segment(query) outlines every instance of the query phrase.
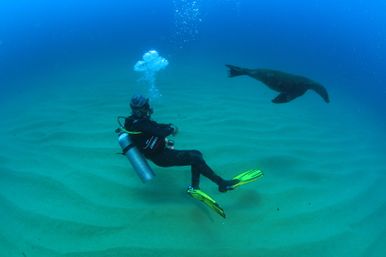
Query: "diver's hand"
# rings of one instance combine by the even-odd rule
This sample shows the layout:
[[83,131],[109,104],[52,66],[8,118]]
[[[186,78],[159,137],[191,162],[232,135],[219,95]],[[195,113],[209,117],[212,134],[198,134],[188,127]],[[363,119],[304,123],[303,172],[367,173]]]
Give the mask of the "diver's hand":
[[170,126],[173,130],[173,132],[171,134],[172,136],[176,136],[178,133],[179,132],[178,127],[172,124]]

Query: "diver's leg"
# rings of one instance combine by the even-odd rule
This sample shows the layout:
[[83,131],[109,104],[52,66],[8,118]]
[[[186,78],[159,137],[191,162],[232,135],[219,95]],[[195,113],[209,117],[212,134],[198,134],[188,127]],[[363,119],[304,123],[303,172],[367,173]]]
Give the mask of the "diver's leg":
[[165,149],[163,152],[151,158],[154,163],[162,167],[180,166],[184,166],[191,165],[192,179],[192,188],[199,188],[199,184],[200,174],[201,174],[208,178],[215,183],[220,186],[224,180],[219,176],[206,164],[200,151],[194,150],[179,150]]
[[[238,180],[225,180],[221,177],[216,174],[206,163],[201,157],[201,160],[198,165],[193,164],[192,167],[192,181],[193,181],[193,170],[200,170],[196,173],[203,175],[218,185],[218,190],[221,192],[225,192],[233,189],[232,186],[233,185],[239,182]],[[197,183],[197,189],[199,185],[199,179]],[[192,182],[192,187],[195,188],[194,185],[196,185]]]
[[191,186],[194,188],[199,188],[200,174],[199,170],[194,168],[193,169],[194,165],[193,165],[195,157],[195,152],[187,150],[181,150],[165,149],[164,151],[154,156],[150,157],[151,160],[157,165],[162,167],[183,166],[187,166],[191,165],[191,182],[192,180]]

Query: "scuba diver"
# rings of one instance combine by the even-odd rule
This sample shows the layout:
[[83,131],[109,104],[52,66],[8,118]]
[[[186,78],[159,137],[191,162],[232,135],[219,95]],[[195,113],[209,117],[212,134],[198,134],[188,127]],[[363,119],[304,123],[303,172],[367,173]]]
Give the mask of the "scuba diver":
[[144,156],[155,164],[161,167],[184,166],[191,166],[191,184],[187,189],[199,189],[200,179],[201,174],[217,184],[219,192],[225,192],[234,189],[231,187],[241,181],[236,179],[226,180],[215,173],[206,163],[201,152],[197,150],[175,150],[173,146],[173,141],[167,140],[167,137],[171,135],[174,136],[178,133],[178,128],[172,124],[161,124],[154,121],[151,118],[153,111],[149,103],[149,99],[141,95],[132,96],[130,106],[132,113],[129,117],[125,118],[124,129],[131,132],[130,137],[131,141]]
[[[151,119],[153,111],[149,103],[149,99],[141,95],[131,97],[130,106],[132,112],[129,117],[118,117],[118,122],[120,126],[116,131],[119,136],[118,141],[123,151],[122,154],[126,156],[129,160],[137,174],[143,182],[151,180],[155,175],[145,158],[150,160],[155,164],[161,167],[184,166],[191,166],[191,185],[188,186],[187,193],[194,198],[202,202],[225,219],[225,212],[213,198],[200,189],[200,176],[202,175],[206,177],[217,185],[220,192],[225,192],[254,181],[263,176],[263,172],[258,169],[253,169],[245,171],[230,180],[225,180],[214,172],[206,163],[201,152],[197,150],[175,150],[173,141],[166,139],[170,135],[175,136],[178,132],[178,128],[172,124],[161,124]],[[121,123],[120,119],[124,119],[124,124]]]

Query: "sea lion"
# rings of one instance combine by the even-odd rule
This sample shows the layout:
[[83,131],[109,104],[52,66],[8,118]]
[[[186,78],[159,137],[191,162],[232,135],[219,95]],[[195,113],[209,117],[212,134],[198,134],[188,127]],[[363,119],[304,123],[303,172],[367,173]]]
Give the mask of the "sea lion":
[[308,78],[301,76],[287,73],[280,71],[268,69],[251,69],[243,68],[231,65],[226,65],[229,69],[229,77],[233,77],[242,75],[246,75],[260,81],[266,85],[271,89],[281,93],[271,101],[274,103],[285,103],[289,102],[298,97],[303,95],[309,89],[313,90],[323,98],[326,103],[329,103],[329,98],[328,93],[324,86]]

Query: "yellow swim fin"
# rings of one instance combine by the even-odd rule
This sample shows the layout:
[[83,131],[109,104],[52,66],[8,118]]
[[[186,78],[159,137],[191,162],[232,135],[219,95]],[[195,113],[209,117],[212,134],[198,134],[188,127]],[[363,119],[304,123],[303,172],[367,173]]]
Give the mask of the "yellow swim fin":
[[199,189],[194,189],[190,187],[189,187],[187,191],[188,194],[194,198],[202,202],[217,213],[224,218],[226,217],[225,212],[215,200],[207,194],[201,190]]
[[256,181],[258,179],[263,176],[263,172],[261,170],[257,169],[253,169],[244,172],[234,177],[233,180],[239,180],[239,182],[231,186],[232,189],[234,189],[242,185]]

